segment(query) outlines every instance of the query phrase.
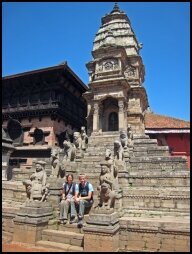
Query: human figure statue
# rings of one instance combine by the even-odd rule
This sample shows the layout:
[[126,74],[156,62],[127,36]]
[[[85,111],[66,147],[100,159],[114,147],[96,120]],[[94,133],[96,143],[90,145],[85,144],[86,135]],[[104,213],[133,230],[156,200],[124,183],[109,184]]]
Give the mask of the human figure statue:
[[75,148],[71,142],[67,140],[64,140],[63,144],[64,146],[64,154],[63,161],[74,161],[75,157]]
[[107,209],[114,208],[115,201],[116,195],[115,188],[114,183],[115,185],[115,178],[113,173],[114,173],[111,169],[112,164],[105,161],[100,164],[101,166],[101,172],[99,180],[100,180],[100,184],[97,188],[97,189],[99,192],[99,201],[98,208]]
[[53,149],[52,147],[51,154],[51,163],[52,169],[51,176],[55,178],[63,178],[65,175],[65,170],[63,166],[62,168],[59,158],[59,149],[55,147]]
[[47,175],[45,169],[45,164],[47,164],[43,161],[38,161],[34,164],[36,164],[36,171],[30,176],[30,180],[24,180],[23,183],[26,187],[27,196],[28,200],[33,201],[38,201],[42,202],[46,200],[48,194],[49,188],[48,190],[49,186],[46,182],[47,178]]
[[133,133],[132,128],[130,124],[128,124],[127,132],[128,140],[128,146],[131,147],[133,146]]
[[81,129],[81,141],[82,139],[81,144],[81,149],[85,151],[88,147],[88,137],[86,133],[86,130],[84,126],[82,126]]
[[126,149],[128,145],[128,139],[127,134],[125,130],[121,130],[120,133],[120,138],[121,144],[124,149]]
[[73,143],[75,146],[77,150],[81,150],[82,145],[82,141],[80,132],[74,132],[73,135]]
[[117,160],[123,161],[124,157],[124,153],[123,148],[120,141],[116,140],[114,143],[114,159]]

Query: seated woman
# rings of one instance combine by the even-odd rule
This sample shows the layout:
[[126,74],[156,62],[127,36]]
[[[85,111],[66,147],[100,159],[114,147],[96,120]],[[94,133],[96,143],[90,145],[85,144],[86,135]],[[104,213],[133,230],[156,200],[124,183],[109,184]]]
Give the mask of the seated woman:
[[66,177],[66,182],[63,184],[62,197],[60,204],[60,220],[62,224],[66,224],[68,219],[67,216],[68,216],[69,208],[69,206],[71,211],[70,214],[70,223],[73,223],[75,219],[76,215],[76,211],[75,206],[74,197],[76,193],[76,189],[77,187],[75,183],[73,181],[73,176],[72,174],[68,174]]

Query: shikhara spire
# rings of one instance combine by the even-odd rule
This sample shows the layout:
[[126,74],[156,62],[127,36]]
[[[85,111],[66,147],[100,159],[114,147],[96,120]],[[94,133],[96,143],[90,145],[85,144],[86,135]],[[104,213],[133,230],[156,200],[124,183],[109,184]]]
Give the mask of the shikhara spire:
[[119,12],[120,13],[121,12],[119,8],[117,1],[114,6],[112,12],[111,10],[111,14],[115,12]]

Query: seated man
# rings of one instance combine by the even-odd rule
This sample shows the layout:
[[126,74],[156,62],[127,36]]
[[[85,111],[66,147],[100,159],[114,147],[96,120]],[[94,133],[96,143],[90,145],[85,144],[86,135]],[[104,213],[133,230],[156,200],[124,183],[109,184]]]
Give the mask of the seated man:
[[74,200],[75,192],[77,188],[76,184],[73,181],[73,176],[72,174],[68,174],[66,177],[67,182],[63,184],[62,197],[62,199],[60,203],[60,220],[62,224],[66,224],[67,223],[67,219],[69,208],[70,206],[71,210],[70,219],[70,223],[71,223],[75,220],[76,214],[75,205]]
[[91,207],[93,203],[93,188],[92,184],[86,181],[86,176],[85,174],[81,174],[80,176],[79,174],[79,180],[80,182],[77,189],[76,190],[75,199],[74,197],[76,205],[78,205],[79,210],[78,217],[78,227],[82,227],[83,225],[83,220],[85,209],[85,207]]

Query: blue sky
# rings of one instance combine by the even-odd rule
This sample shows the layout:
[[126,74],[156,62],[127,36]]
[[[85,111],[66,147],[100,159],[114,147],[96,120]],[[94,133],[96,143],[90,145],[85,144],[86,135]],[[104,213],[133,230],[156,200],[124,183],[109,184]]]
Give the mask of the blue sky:
[[[85,64],[92,59],[91,53],[95,36],[101,24],[101,18],[113,9],[114,2],[26,2],[10,3],[3,2],[2,33],[2,74],[4,76],[57,65],[66,60],[68,64],[84,83],[88,85],[88,74]],[[145,66],[146,75],[144,85],[146,89],[151,110],[155,113],[170,116],[189,121],[190,117],[190,76],[189,71],[190,39],[189,35],[190,7],[190,3],[158,2],[119,2],[119,6],[128,16],[130,20],[138,41],[143,43],[143,48],[140,52]]]

